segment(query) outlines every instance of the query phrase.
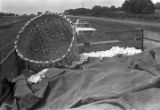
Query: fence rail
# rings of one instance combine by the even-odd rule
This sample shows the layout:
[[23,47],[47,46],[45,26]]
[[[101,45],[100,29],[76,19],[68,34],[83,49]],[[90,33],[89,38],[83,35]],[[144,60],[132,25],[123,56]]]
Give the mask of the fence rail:
[[[101,50],[101,51],[109,49],[113,46],[131,47],[134,47],[140,49],[144,50],[143,49],[143,37],[144,39],[143,33],[143,29],[136,29],[134,30],[117,31],[111,32],[97,32],[96,35],[92,36],[79,36],[78,38],[79,50],[80,53],[87,52],[96,51]],[[113,42],[111,41],[116,41],[115,40],[119,42]],[[105,42],[106,41],[108,42]]]
[[147,38],[143,38],[150,41],[152,41],[160,43],[160,40],[158,40]]

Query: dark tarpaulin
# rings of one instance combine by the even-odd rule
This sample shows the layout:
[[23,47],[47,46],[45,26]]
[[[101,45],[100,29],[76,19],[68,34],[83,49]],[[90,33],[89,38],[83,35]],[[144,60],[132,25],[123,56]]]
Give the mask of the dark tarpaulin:
[[[45,75],[46,77],[40,82],[36,84],[32,84],[28,83],[26,79],[26,75],[27,71],[12,80],[12,82],[14,85],[14,100],[10,103],[4,102],[0,109],[4,110],[41,110],[62,110],[66,109],[81,110],[101,110],[105,109],[114,110],[160,110],[160,74],[159,62],[160,60],[160,49],[153,49],[155,50],[146,51],[140,54],[132,56],[125,56],[119,55],[115,57],[111,58],[105,58],[102,60],[95,58],[89,58],[88,63],[83,64],[79,69],[66,69],[51,68]],[[74,67],[79,67],[78,65]]]

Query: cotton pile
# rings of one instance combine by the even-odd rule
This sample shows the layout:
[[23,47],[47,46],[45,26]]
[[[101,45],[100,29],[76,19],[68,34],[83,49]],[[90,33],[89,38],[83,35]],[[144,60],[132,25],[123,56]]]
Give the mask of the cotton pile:
[[114,46],[116,47],[112,47],[110,50],[102,51],[92,52],[88,53],[84,53],[80,54],[81,61],[82,60],[87,59],[89,57],[96,57],[100,58],[107,57],[112,57],[120,54],[123,55],[127,55],[128,56],[140,53],[143,51],[139,49],[135,49],[134,47],[129,47],[123,48],[125,47]]
[[42,70],[36,74],[29,77],[28,80],[29,82],[34,83],[40,82],[45,76],[44,74],[48,71],[48,69],[44,69]]

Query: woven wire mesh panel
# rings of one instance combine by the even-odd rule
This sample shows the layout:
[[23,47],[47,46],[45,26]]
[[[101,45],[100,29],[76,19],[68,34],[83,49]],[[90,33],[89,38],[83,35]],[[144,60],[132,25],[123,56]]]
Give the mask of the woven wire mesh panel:
[[25,61],[28,67],[37,71],[47,67],[51,67],[56,65],[63,66],[67,65],[71,65],[72,61],[76,59],[80,59],[78,57],[78,53],[76,41],[76,37],[73,29],[72,28],[71,21],[64,16],[47,12],[48,13],[43,14],[32,19],[28,22],[27,22],[19,33],[15,42],[15,45],[16,51],[18,55],[21,59]]

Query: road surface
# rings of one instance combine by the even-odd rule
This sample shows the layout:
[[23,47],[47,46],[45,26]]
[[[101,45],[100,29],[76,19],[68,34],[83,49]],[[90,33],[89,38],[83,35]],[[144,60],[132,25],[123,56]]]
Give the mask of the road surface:
[[[88,17],[84,16],[82,16],[79,18],[88,19],[99,20],[109,22],[126,23],[124,24],[128,23],[126,24],[139,25],[148,26],[152,26],[160,28],[160,22],[153,22],[143,21],[131,20],[121,19],[107,18],[94,17],[90,17],[86,16]],[[75,16],[70,16],[73,17]]]

